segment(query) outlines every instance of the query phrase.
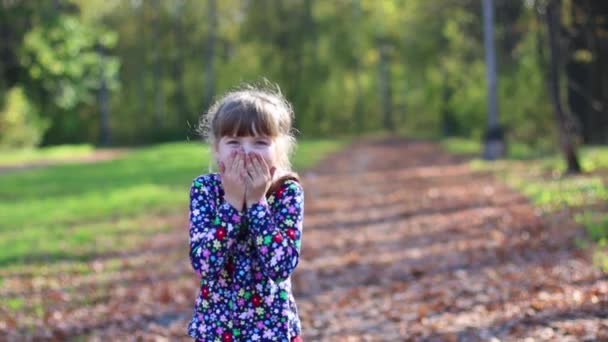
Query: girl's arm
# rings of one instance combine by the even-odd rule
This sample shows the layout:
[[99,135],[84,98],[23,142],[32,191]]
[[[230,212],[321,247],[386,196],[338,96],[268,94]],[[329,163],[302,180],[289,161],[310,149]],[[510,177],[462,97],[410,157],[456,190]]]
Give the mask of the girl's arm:
[[190,244],[190,260],[193,268],[203,277],[215,277],[224,267],[225,263],[232,252],[231,247],[235,244],[241,225],[242,214],[226,201],[216,207],[216,200],[213,189],[204,175],[194,180],[190,192],[189,230]]
[[257,250],[257,256],[264,274],[276,282],[285,281],[298,265],[301,242],[303,217],[304,194],[301,186],[297,181],[290,180],[283,183],[277,193],[269,198],[271,204],[262,201],[252,205],[247,211],[250,232]]

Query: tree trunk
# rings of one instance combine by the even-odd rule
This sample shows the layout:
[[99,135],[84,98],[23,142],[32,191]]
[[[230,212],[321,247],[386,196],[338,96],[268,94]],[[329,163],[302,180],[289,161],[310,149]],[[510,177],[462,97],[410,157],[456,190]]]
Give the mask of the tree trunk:
[[147,64],[147,38],[146,29],[147,25],[146,18],[146,3],[142,2],[138,9],[140,10],[139,17],[139,33],[141,37],[138,50],[140,61],[138,68],[138,86],[139,108],[140,115],[148,117],[148,98],[146,88]]
[[101,56],[102,62],[100,77],[100,85],[98,94],[98,98],[100,113],[100,141],[103,146],[109,146],[111,143],[111,133],[109,113],[108,93],[107,82],[105,75],[105,54],[102,47],[100,45],[98,48],[98,54]]
[[217,4],[216,0],[208,0],[208,14],[209,18],[208,33],[208,37],[205,52],[205,66],[204,81],[203,104],[203,108],[208,108],[211,104],[215,91],[215,83],[214,62],[216,43],[217,13]]
[[485,136],[483,158],[493,160],[504,156],[505,152],[505,148],[504,135],[499,125],[498,115],[497,94],[497,78],[494,36],[494,7],[493,0],[483,0],[484,45],[485,46],[486,74],[488,93],[488,115],[487,130]]
[[586,8],[586,22],[585,29],[587,45],[593,57],[592,61],[588,67],[589,82],[588,86],[589,92],[589,115],[592,121],[590,124],[591,128],[591,133],[590,137],[591,143],[598,144],[608,144],[608,75],[605,58],[608,44],[608,38],[601,34],[602,28],[601,24],[603,21],[604,33],[607,27],[606,22],[608,19],[608,6],[599,4],[592,1],[585,1],[584,5]]
[[456,134],[456,121],[453,116],[449,103],[451,99],[453,94],[453,90],[449,83],[448,72],[442,66],[441,71],[443,79],[441,98],[441,109],[440,109],[442,129],[443,136],[452,136]]
[[[360,37],[355,36],[354,51],[354,70],[355,92],[355,101],[353,113],[353,120],[356,133],[360,134],[364,131],[363,98],[363,94],[361,82],[361,60],[359,56],[362,54],[359,42]],[[355,0],[353,3],[353,9],[354,25],[361,25],[361,5],[359,0]]]
[[173,57],[172,62],[173,78],[176,86],[173,95],[173,101],[174,107],[178,112],[176,115],[179,121],[178,126],[181,130],[182,127],[187,129],[189,123],[190,115],[189,108],[185,94],[183,74],[184,74],[184,60],[182,51],[189,48],[183,44],[183,30],[181,21],[183,20],[182,16],[184,3],[181,1],[175,2],[176,10],[175,19],[173,25],[173,29],[175,45],[175,54]]
[[390,63],[388,54],[389,44],[384,38],[379,40],[379,82],[380,94],[383,116],[383,125],[385,129],[391,132],[395,132],[395,127],[392,115],[392,91],[391,86]]
[[[306,93],[305,84],[319,84],[319,73],[311,73],[310,70],[314,70],[315,66],[319,64],[317,59],[318,35],[316,24],[313,16],[314,0],[305,0],[303,4],[303,15],[300,17],[302,25],[302,30],[297,36],[300,43],[296,45],[297,51],[293,57],[295,66],[291,89],[298,94]],[[315,111],[317,117],[312,117],[317,126],[317,132],[322,132],[324,128],[324,121],[329,119],[323,115],[323,110]],[[302,108],[310,108],[310,101],[309,97],[300,95],[298,98]],[[305,127],[303,123],[306,118],[300,120],[296,114],[294,124],[294,128]]]
[[561,69],[560,55],[560,26],[561,0],[553,0],[548,3],[546,14],[546,21],[548,29],[550,60],[549,86],[550,90],[550,94],[554,107],[554,113],[556,122],[558,126],[560,146],[564,155],[567,166],[567,173],[580,173],[581,169],[576,151],[568,127],[567,120],[562,103],[560,93],[560,77],[559,73]]
[[155,12],[155,22],[153,26],[155,46],[154,51],[153,81],[154,85],[155,109],[155,116],[157,129],[159,130],[163,127],[164,111],[164,95],[162,87],[162,65],[160,55],[161,53],[159,44],[160,40],[160,26],[161,22],[160,15],[160,7],[159,0],[153,1]]
[[357,60],[355,66],[354,74],[355,80],[355,95],[354,114],[355,132],[361,134],[365,127],[364,119],[363,96],[363,92],[362,90],[361,79],[360,62],[361,61]]

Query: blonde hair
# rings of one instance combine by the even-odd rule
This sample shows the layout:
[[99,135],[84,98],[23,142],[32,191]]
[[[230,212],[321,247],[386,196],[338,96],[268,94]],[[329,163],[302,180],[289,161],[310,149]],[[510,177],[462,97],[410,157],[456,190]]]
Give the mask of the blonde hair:
[[244,84],[235,89],[224,94],[201,117],[196,131],[213,147],[223,136],[253,136],[257,134],[265,135],[273,139],[277,166],[286,173],[293,173],[290,158],[296,147],[295,131],[292,127],[294,113],[291,105],[282,94],[279,87],[265,80],[262,84]]

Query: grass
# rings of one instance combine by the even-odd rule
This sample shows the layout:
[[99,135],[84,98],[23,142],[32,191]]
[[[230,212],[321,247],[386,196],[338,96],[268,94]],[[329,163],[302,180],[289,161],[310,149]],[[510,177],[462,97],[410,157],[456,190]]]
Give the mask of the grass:
[[454,153],[467,154],[477,154],[481,153],[482,147],[480,142],[472,139],[461,138],[455,137],[449,137],[441,140],[441,144],[444,148],[450,152]]
[[[170,229],[170,225],[155,223],[155,218],[160,216],[183,215],[187,204],[188,191],[193,177],[209,172],[210,150],[200,143],[189,142],[185,143],[167,143],[136,149],[113,160],[90,163],[73,163],[0,174],[0,268],[28,263],[56,262],[63,260],[85,260],[107,248],[116,249],[128,247],[136,240],[145,238],[141,233],[145,231],[154,233]],[[312,165],[329,153],[341,147],[348,141],[310,140],[301,142],[292,161],[297,171]],[[60,148],[55,150],[48,149],[25,156],[2,156],[1,162],[20,160],[34,161],[54,155],[66,157],[62,153],[70,150]],[[88,151],[87,146],[81,149],[74,147],[74,151]]]
[[81,144],[83,145],[64,145],[40,148],[36,149],[32,148],[15,150],[0,150],[0,165],[7,166],[25,163],[47,161],[52,161],[63,160],[75,157],[82,157],[93,154],[95,148],[91,145]]
[[[441,139],[442,146],[451,152],[455,153],[481,155],[483,149],[481,141],[471,139],[455,137]],[[506,159],[537,159],[552,153],[553,151],[542,148],[535,148],[523,143],[513,142],[508,142]]]
[[[608,254],[605,250],[608,246],[608,172],[608,146],[594,146],[584,147],[579,150],[579,160],[584,171],[582,175],[570,176],[564,176],[565,163],[561,155],[556,153],[542,154],[532,151],[523,145],[514,144],[508,154],[506,159],[490,162],[476,159],[471,162],[472,168],[496,171],[506,182],[524,193],[539,207],[549,213],[566,208],[577,209],[573,219],[585,227],[588,239],[595,245],[594,261],[608,272]],[[451,152],[480,155],[481,151],[481,146],[479,142],[457,138],[442,140],[442,145]]]
[[15,298],[8,298],[6,304],[8,308],[14,311],[18,311],[20,309],[24,306],[26,302],[25,299],[17,297]]

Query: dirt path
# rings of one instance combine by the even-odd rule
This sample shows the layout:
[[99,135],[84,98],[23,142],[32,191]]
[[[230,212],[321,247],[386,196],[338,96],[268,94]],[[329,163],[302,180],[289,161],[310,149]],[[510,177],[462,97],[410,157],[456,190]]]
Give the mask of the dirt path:
[[577,231],[570,222],[552,222],[539,216],[525,198],[488,174],[472,172],[465,163],[443,152],[429,142],[397,141],[360,144],[331,159],[306,178],[308,194],[303,261],[294,280],[307,338],[311,341],[402,341],[406,340],[447,341],[519,340],[531,336],[534,340],[593,341],[608,338],[608,278],[590,266],[585,256],[571,247],[573,236]]
[[[486,173],[472,172],[464,159],[444,153],[433,143],[402,140],[357,143],[303,174],[306,197],[302,258],[293,278],[294,293],[302,319],[305,341],[490,341],[495,337],[502,341],[520,340],[524,337],[550,341],[591,341],[608,339],[608,277],[590,266],[588,257],[572,247],[572,240],[577,231],[569,221],[542,218],[524,197]],[[63,273],[59,266],[43,277],[23,271],[19,274],[6,275],[0,299],[10,297],[11,292],[39,297],[49,311],[41,317],[15,317],[0,329],[16,340],[34,336],[60,339],[79,335],[91,340],[191,341],[183,334],[190,316],[198,282],[190,268],[187,257],[187,225],[184,216],[163,218],[176,228],[170,232],[155,235],[134,251],[92,258],[88,263],[98,274],[86,275]],[[40,283],[57,285],[44,287]]]

